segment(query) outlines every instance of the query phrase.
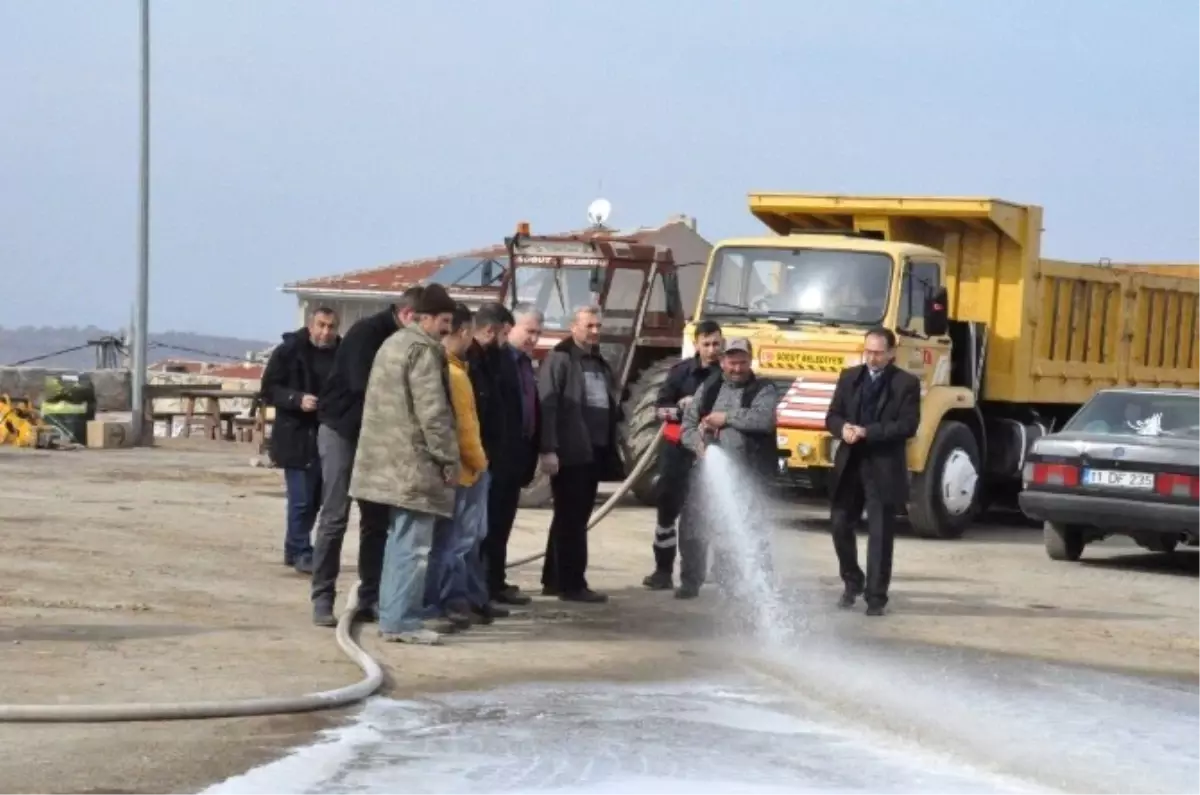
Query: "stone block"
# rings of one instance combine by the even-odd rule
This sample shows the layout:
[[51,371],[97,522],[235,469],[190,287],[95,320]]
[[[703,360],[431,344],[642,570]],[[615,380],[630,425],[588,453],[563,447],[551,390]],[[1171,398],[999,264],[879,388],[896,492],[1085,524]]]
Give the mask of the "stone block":
[[134,447],[134,436],[131,422],[104,420],[93,420],[88,422],[87,429],[87,447],[93,449],[114,449]]

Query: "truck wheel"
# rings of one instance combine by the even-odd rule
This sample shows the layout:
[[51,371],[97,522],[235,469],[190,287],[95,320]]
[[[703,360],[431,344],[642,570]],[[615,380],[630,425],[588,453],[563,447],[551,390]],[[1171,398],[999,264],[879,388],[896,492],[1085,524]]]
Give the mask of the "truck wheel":
[[1050,559],[1060,561],[1078,561],[1081,555],[1085,545],[1082,532],[1078,528],[1066,525],[1062,525],[1046,521],[1043,526],[1044,543],[1047,555]]
[[553,502],[549,476],[542,471],[539,465],[532,482],[520,492],[518,504],[518,508],[547,508],[552,506]]
[[[665,381],[669,370],[680,361],[678,357],[670,357],[655,362],[640,373],[635,382],[629,385],[629,397],[624,407],[626,420],[625,437],[628,447],[627,470],[631,471],[656,438],[661,423],[657,417],[655,405],[660,388]],[[652,461],[640,479],[632,485],[631,490],[635,497],[645,505],[652,506],[657,505],[659,482],[658,466]],[[650,453],[656,457],[657,450]]]
[[941,423],[931,447],[925,470],[912,478],[909,514],[911,525],[916,535],[926,538],[954,539],[960,537],[979,512],[979,475],[981,464],[978,443],[968,427],[956,420]]

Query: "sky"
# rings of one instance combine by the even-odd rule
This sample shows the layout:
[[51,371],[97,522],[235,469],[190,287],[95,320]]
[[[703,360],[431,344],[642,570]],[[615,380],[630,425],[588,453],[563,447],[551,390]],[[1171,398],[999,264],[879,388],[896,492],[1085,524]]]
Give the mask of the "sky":
[[[383,0],[152,0],[151,247],[150,328],[271,339],[296,323],[295,298],[278,291],[287,282],[500,242],[523,219],[545,233],[586,226],[586,207],[599,194],[613,202],[613,226],[657,225],[675,212],[693,215],[709,240],[764,231],[745,208],[749,190],[992,196],[1045,207],[1044,255],[1077,260],[1195,260],[1200,243],[1198,5],[1188,0],[910,0],[903,2],[852,0],[633,0],[484,3]],[[0,276],[21,286],[2,303],[0,326],[95,324],[113,329],[129,323],[137,270],[139,3],[135,0],[0,0]]]

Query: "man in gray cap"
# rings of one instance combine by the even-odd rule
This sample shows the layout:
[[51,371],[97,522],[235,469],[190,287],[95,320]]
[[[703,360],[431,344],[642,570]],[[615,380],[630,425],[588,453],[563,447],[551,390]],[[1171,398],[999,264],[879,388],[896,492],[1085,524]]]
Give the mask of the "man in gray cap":
[[[736,465],[745,469],[760,483],[767,483],[777,475],[776,411],[780,398],[778,389],[771,381],[756,377],[752,370],[753,349],[749,340],[742,338],[729,339],[721,358],[721,371],[702,384],[685,410],[682,421],[682,444],[693,451],[703,461],[706,448],[716,442]],[[685,599],[697,596],[706,574],[707,535],[699,525],[698,514],[704,513],[696,500],[690,500],[680,521],[679,548],[681,560],[681,585],[676,591],[676,597]],[[701,494],[697,488],[690,493]],[[765,545],[765,536],[759,546]]]

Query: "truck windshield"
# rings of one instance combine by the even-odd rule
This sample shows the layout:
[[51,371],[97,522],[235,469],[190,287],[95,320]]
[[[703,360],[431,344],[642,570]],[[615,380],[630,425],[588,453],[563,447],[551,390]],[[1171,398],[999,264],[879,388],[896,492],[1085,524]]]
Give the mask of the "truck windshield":
[[590,269],[576,268],[542,268],[522,265],[513,270],[513,283],[515,291],[515,303],[532,305],[545,314],[544,326],[549,329],[568,329],[575,309],[594,303],[594,297],[590,289]]
[[1064,427],[1064,431],[1105,434],[1148,436],[1200,437],[1200,396],[1183,394],[1113,390],[1098,393],[1075,414]]
[[785,316],[796,319],[871,325],[881,322],[886,312],[893,267],[893,260],[888,254],[821,249],[785,249],[765,247],[729,247],[718,250],[706,296],[703,314],[715,316]]

